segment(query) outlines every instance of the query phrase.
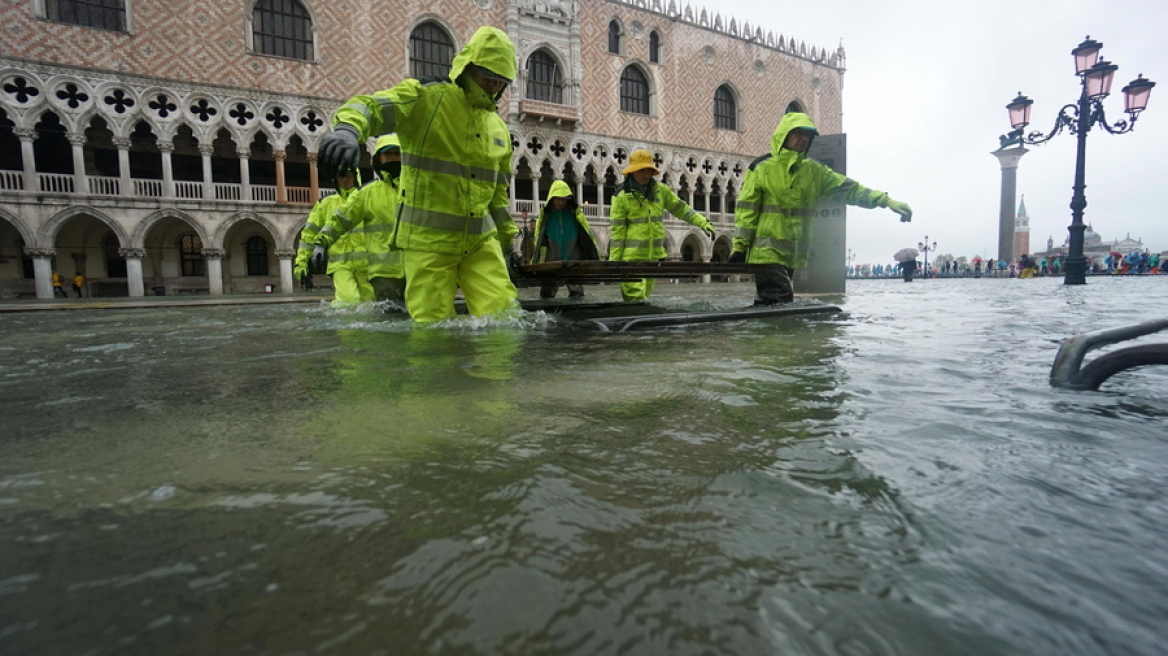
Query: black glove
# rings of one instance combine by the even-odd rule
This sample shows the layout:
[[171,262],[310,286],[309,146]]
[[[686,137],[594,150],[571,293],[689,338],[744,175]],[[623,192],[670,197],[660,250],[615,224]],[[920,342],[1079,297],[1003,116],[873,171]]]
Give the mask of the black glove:
[[348,124],[341,123],[334,127],[332,132],[323,138],[318,153],[318,163],[321,173],[327,177],[334,179],[343,172],[357,169],[360,159],[360,151],[357,130]]
[[746,255],[745,252],[740,251],[736,251],[731,253],[727,260],[727,263],[745,263],[746,259]]
[[716,240],[716,235],[717,237],[715,230],[711,227],[703,228],[703,231],[709,238],[712,241]]
[[314,248],[313,252],[309,260],[309,272],[316,274],[323,274],[327,272],[327,250],[325,246],[321,244],[316,244]]

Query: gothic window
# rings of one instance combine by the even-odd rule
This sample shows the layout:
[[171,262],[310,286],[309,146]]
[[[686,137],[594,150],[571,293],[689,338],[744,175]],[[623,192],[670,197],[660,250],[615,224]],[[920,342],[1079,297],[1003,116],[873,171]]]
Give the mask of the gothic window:
[[254,8],[252,20],[253,46],[255,53],[312,61],[314,57],[313,46],[313,28],[311,18],[303,5],[297,0],[258,0]]
[[245,243],[246,249],[246,255],[247,275],[252,276],[257,276],[268,275],[269,270],[268,249],[267,243],[263,237],[257,235],[248,238]]
[[116,234],[109,232],[101,239],[101,246],[106,266],[106,276],[112,278],[123,278],[127,277],[127,268],[125,259],[118,252],[120,243]]
[[532,54],[528,61],[527,74],[527,88],[526,97],[533,100],[562,104],[562,78],[557,62],[546,51],[540,50]]
[[621,28],[619,23],[614,18],[608,25],[608,53],[620,54],[621,38]]
[[656,30],[650,31],[649,40],[649,61],[653,63],[661,63],[661,39],[659,34]]
[[47,0],[45,7],[48,20],[94,28],[115,31],[126,31],[126,16],[124,0]]
[[415,78],[444,78],[449,75],[454,55],[454,45],[452,39],[442,27],[429,20],[417,26],[410,34],[410,75]]
[[733,93],[728,85],[722,85],[716,90],[714,98],[714,124],[715,128],[737,130],[737,118],[736,101]]
[[199,237],[194,234],[187,234],[180,237],[180,254],[182,269],[182,276],[206,276],[205,260],[202,252],[203,246]]
[[650,113],[649,100],[649,83],[644,73],[638,68],[634,66],[627,66],[622,73],[620,80],[620,109],[623,111],[647,115]]

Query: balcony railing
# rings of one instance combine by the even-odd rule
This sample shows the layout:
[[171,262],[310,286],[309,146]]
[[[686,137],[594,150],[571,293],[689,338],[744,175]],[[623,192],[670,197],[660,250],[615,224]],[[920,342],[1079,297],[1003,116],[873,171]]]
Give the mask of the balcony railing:
[[277,199],[277,187],[274,185],[251,185],[251,201],[275,203]]
[[314,201],[311,197],[311,188],[307,187],[286,187],[287,199],[288,203],[305,204],[310,204]]
[[224,200],[239,201],[242,196],[242,185],[235,183],[213,183],[216,200]]
[[181,181],[175,180],[175,194],[178,199],[190,199],[195,200],[202,199],[203,195],[203,183],[192,181]]
[[135,195],[139,197],[163,197],[163,181],[151,179],[133,179],[133,186]]
[[579,107],[526,99],[520,100],[519,113],[528,117],[538,117],[563,122],[575,123],[581,121],[581,113]]
[[87,176],[88,185],[90,194],[95,195],[99,195],[116,196],[120,194],[120,178],[109,176]]
[[50,193],[74,193],[74,178],[72,174],[38,173],[40,191]]
[[19,171],[0,170],[0,190],[20,191],[24,189],[23,178],[23,172]]

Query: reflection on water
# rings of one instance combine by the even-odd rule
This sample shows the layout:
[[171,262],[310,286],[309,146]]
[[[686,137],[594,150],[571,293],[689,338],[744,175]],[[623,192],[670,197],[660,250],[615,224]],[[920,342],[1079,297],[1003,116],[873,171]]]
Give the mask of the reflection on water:
[[[1161,652],[1167,529],[1164,367],[1126,372],[1097,392],[1053,390],[1046,380],[1060,338],[1134,322],[1130,307],[1163,307],[1168,279],[1097,280],[1078,288],[1043,280],[853,281],[841,315],[733,322],[618,334],[587,332],[545,315],[520,315],[498,322],[464,319],[425,329],[378,311],[272,306],[47,313],[0,316],[0,397],[5,420],[0,450],[0,653],[410,653],[1155,654]],[[656,303],[680,309],[734,308],[750,301],[748,285],[664,285]]]

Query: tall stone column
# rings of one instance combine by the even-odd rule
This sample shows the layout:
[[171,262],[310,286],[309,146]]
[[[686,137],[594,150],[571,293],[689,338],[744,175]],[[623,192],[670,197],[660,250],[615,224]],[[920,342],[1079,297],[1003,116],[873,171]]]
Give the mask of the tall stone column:
[[318,179],[317,152],[311,152],[306,154],[309,165],[310,193],[310,203],[314,205],[319,199],[320,192]]
[[205,260],[207,277],[208,277],[208,287],[210,295],[224,295],[222,265],[222,261],[225,255],[224,249],[204,248],[202,252]]
[[118,254],[126,260],[127,274],[128,293],[130,297],[144,297],[144,282],[143,275],[142,260],[146,255],[145,249],[137,248],[118,248]]
[[538,216],[540,209],[540,203],[542,199],[540,193],[540,187],[539,183],[542,177],[537,173],[533,173],[531,176],[534,202],[533,203],[533,211],[536,216]]
[[30,129],[14,129],[14,134],[19,138],[21,146],[23,177],[23,190],[32,192],[39,191],[39,181],[37,177],[35,157],[34,142],[38,135],[37,131]]
[[295,290],[295,281],[293,275],[293,262],[297,251],[289,249],[276,249],[275,254],[279,260],[280,276],[280,285],[281,293],[286,294],[292,294]]
[[83,147],[87,139],[85,134],[81,133],[67,133],[66,137],[71,146],[74,172],[73,171],[74,187],[75,193],[82,194],[89,194],[87,173],[86,171]]
[[127,197],[133,196],[133,185],[130,170],[129,150],[131,146],[131,140],[128,138],[114,138],[113,141],[118,150],[119,166],[120,188],[120,196]]
[[176,197],[173,171],[172,154],[175,148],[173,143],[169,142],[158,142],[157,146],[160,150],[162,161],[163,182],[162,189],[162,196],[167,199],[172,199]]
[[199,144],[198,148],[202,158],[203,198],[207,200],[215,200],[215,195],[211,158],[214,152],[214,145],[206,144]]
[[238,149],[237,152],[239,159],[241,186],[241,200],[244,202],[252,202],[252,196],[250,182],[250,169],[249,167],[250,149]]
[[990,153],[998,158],[1001,166],[1001,182],[999,222],[998,259],[1002,259],[1012,263],[1019,254],[1014,252],[1014,244],[1016,196],[1016,176],[1018,163],[1022,156],[1029,151],[1023,147],[994,150]]
[[273,150],[272,153],[275,163],[276,183],[276,200],[277,204],[287,204],[287,193],[284,164],[286,159],[286,151],[282,150]]
[[24,254],[29,256],[33,259],[36,299],[52,299],[54,295],[52,284],[52,259],[55,254],[55,248],[31,248],[27,247],[23,249]]

